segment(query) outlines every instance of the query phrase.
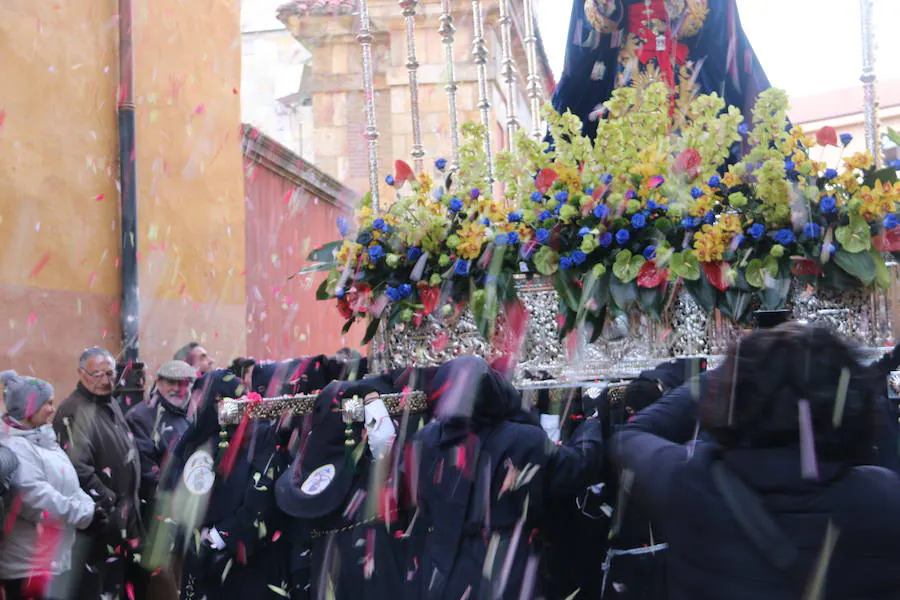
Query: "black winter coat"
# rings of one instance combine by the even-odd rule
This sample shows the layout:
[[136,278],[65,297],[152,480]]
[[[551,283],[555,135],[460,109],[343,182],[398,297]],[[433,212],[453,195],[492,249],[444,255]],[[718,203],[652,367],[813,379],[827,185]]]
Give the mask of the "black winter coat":
[[[724,451],[711,442],[700,441],[694,448],[669,441],[662,434],[688,431],[685,425],[693,420],[697,406],[688,393],[672,393],[641,412],[613,438],[610,448],[615,466],[635,473],[631,499],[659,525],[667,542],[669,594],[672,600],[758,600],[789,600],[800,599],[822,547],[829,519],[840,531],[829,566],[824,598],[842,599],[900,599],[900,519],[895,508],[900,504],[900,479],[886,468],[819,462],[820,481],[812,483],[801,478],[799,447]],[[755,491],[785,537],[795,545],[799,555],[789,572],[774,567],[742,532],[714,484],[711,472],[712,462],[721,459],[732,473]]]
[[164,460],[171,452],[177,442],[189,427],[190,423],[185,410],[172,404],[156,393],[152,401],[144,400],[133,407],[124,417],[132,433],[140,457],[141,471],[140,495],[142,502],[152,502],[155,496]]

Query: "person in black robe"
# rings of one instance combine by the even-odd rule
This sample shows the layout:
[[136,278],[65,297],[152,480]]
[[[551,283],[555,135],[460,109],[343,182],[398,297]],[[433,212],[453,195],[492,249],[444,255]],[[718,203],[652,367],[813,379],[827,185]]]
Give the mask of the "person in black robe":
[[552,99],[553,106],[559,113],[569,110],[582,120],[584,133],[593,139],[603,112],[601,108],[616,88],[629,84],[641,75],[649,73],[672,86],[678,85],[680,69],[689,61],[693,62],[700,93],[718,93],[730,105],[737,106],[749,122],[750,112],[758,94],[771,86],[742,28],[735,0],[581,0],[573,0],[564,67]]

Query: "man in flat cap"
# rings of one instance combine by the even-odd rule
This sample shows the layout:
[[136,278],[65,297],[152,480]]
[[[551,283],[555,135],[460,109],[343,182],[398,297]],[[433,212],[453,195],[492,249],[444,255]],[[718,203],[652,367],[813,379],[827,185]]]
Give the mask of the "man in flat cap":
[[127,413],[126,420],[132,432],[139,453],[141,468],[141,485],[140,490],[141,502],[145,506],[153,500],[160,477],[160,472],[165,458],[187,429],[190,423],[187,412],[192,386],[196,376],[196,370],[186,362],[179,360],[172,360],[162,365],[158,370],[156,381],[149,398],[139,403]]

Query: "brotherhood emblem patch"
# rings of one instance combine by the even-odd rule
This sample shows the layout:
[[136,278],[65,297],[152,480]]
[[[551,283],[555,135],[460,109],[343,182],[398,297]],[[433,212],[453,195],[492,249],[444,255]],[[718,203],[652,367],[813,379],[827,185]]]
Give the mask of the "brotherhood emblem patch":
[[333,464],[326,464],[315,469],[306,479],[300,487],[301,492],[310,496],[315,496],[323,492],[330,484],[333,480],[336,472]]
[[214,465],[214,461],[211,455],[205,450],[198,450],[188,459],[183,472],[183,481],[187,489],[192,493],[198,495],[203,495],[208,493],[212,488],[215,480]]

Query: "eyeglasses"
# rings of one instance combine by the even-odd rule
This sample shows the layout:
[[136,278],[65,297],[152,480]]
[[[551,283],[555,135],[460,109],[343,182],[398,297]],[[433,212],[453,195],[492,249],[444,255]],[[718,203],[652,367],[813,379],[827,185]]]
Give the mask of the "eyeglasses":
[[115,379],[116,375],[115,371],[103,371],[89,372],[83,369],[82,370],[83,372],[93,379],[99,379],[104,377],[108,379]]

